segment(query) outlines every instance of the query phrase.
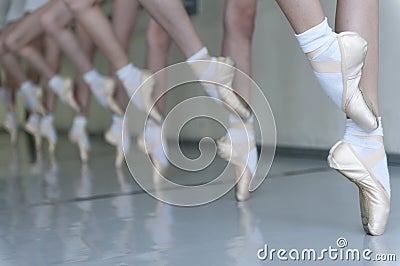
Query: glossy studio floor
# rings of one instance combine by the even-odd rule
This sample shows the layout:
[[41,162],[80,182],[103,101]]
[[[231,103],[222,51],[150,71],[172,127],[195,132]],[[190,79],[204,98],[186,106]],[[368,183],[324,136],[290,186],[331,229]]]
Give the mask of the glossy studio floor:
[[[23,135],[16,150],[11,149],[7,135],[0,133],[0,265],[174,265],[288,265],[310,263],[316,265],[400,265],[400,165],[390,165],[392,180],[392,211],[386,235],[379,237],[371,237],[364,234],[360,220],[357,188],[333,170],[329,169],[323,157],[309,157],[278,154],[267,179],[247,203],[236,203],[233,190],[213,203],[193,208],[176,207],[159,202],[140,189],[131,176],[126,166],[118,172],[113,165],[114,151],[98,137],[92,137],[92,151],[94,155],[88,166],[80,163],[74,146],[67,141],[66,136],[61,136],[56,161],[50,160],[46,154],[33,164],[27,140]],[[338,248],[338,239],[345,242],[346,248],[362,250],[369,249],[375,254],[396,254],[397,262],[349,261],[325,257],[322,261],[301,262],[290,259],[283,261],[276,256],[259,259],[264,253],[258,251],[267,245],[269,254],[270,249],[300,250],[313,249],[318,252],[329,247]],[[210,169],[195,178],[205,178],[213,173]],[[177,178],[185,179],[193,177],[177,172]],[[142,174],[151,177],[151,171],[144,168]],[[216,167],[225,165],[222,160],[216,160]],[[186,144],[188,150],[197,149],[195,145]],[[133,147],[139,157],[144,155]]]

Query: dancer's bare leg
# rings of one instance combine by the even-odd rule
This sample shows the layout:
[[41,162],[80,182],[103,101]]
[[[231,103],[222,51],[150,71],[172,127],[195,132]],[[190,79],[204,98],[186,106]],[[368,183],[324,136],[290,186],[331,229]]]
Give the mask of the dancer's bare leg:
[[46,13],[47,9],[54,5],[57,1],[52,1],[34,12],[28,15],[19,21],[15,27],[7,36],[5,40],[5,44],[7,48],[11,51],[17,51],[34,40],[36,38],[43,33],[43,29],[37,25],[40,25],[40,19],[43,14]]
[[57,7],[57,0],[50,3],[27,15],[15,24],[8,32],[5,37],[4,44],[5,42],[5,50],[0,52],[11,52],[22,55],[33,66],[40,71],[45,80],[47,85],[60,96],[61,100],[67,102],[73,109],[79,109],[73,97],[71,90],[72,90],[72,80],[64,79],[56,75],[46,63],[43,57],[34,49],[29,45],[33,40],[38,37],[44,32],[43,27],[41,27],[41,17],[53,8]]
[[[15,90],[14,88],[18,86],[13,83],[12,79],[9,74],[3,69],[5,75],[0,77],[0,97],[2,105],[5,107],[5,119],[3,123],[5,129],[10,135],[10,141],[12,145],[16,145],[18,133],[17,122],[14,110],[15,106]],[[0,7],[7,8],[8,1],[0,1]],[[5,19],[4,12],[0,16],[0,20]]]
[[[97,1],[93,0],[78,1],[72,0],[64,0],[74,15],[78,22],[86,31],[97,46],[107,58],[114,69],[117,69],[117,74],[119,79],[123,83],[125,88],[130,96],[136,92],[138,87],[142,84],[144,80],[147,80],[150,75],[147,71],[142,71],[129,62],[129,58],[119,42],[115,41],[117,38],[113,30],[110,22],[104,14],[97,4]],[[135,104],[142,110],[147,110],[151,104],[148,96],[152,94],[152,86],[151,81],[146,83],[149,88],[144,88],[142,92],[135,97]],[[156,118],[157,122],[161,120],[161,116],[156,110],[152,110],[151,115]]]
[[[251,180],[255,173],[258,159],[253,126],[253,117],[244,120],[238,119],[236,115],[231,114],[229,118],[231,125],[228,129],[230,136],[222,138],[219,142],[219,155],[223,158],[233,163],[235,167],[235,177],[237,181],[236,190],[236,197],[238,201],[243,201],[249,199],[250,195],[249,189]],[[236,63],[236,67],[251,77],[252,63],[252,42],[255,25],[255,20],[257,4],[257,0],[226,0],[224,14],[224,36],[222,46],[222,56],[231,57]],[[247,108],[251,101],[251,82],[245,75],[236,73],[233,84],[233,89],[241,96],[242,102]],[[236,160],[230,160],[231,147],[237,150],[237,154],[243,154]],[[246,129],[238,127],[241,123],[245,123]],[[251,149],[245,149],[246,145],[251,147]]]
[[278,4],[288,20],[296,34],[302,33],[315,26],[319,24],[324,20],[325,16],[321,4],[319,0],[301,0],[297,1],[283,0],[275,0]]
[[[48,142],[50,154],[54,155],[55,150],[58,138],[56,130],[54,126],[54,115],[56,100],[55,94],[49,86],[48,84],[49,78],[43,78],[44,74],[40,72],[42,70],[36,66],[34,61],[30,66],[33,70],[37,72],[45,82],[44,87],[45,85],[46,89],[44,93],[45,97],[45,104],[46,114],[41,118],[40,125],[40,132],[41,136],[45,138]],[[35,59],[46,68],[55,73],[58,72],[60,63],[60,51],[58,47],[52,38],[47,38],[44,35],[36,39],[35,42],[29,45],[29,49],[25,52],[29,53],[31,48],[33,55],[28,55],[28,58],[32,58]],[[37,53],[36,56],[38,58],[35,58],[35,53]]]
[[339,33],[345,31],[353,31],[358,33],[368,41],[368,51],[363,70],[363,74],[361,80],[361,84],[365,90],[373,104],[379,116],[378,86],[379,66],[379,0],[373,0],[364,1],[360,0],[348,0],[350,1],[337,0],[336,27],[336,32]]
[[[353,33],[335,34],[323,18],[319,1],[302,1],[277,0],[298,35],[296,36],[304,52],[307,53],[318,78],[326,92],[338,106],[342,106],[348,117],[346,124],[346,130],[344,138],[331,149],[328,160],[331,167],[337,170],[360,188],[360,202],[362,221],[365,232],[372,235],[382,235],[385,229],[390,209],[390,181],[385,151],[383,143],[383,132],[381,119],[376,117],[377,113],[373,113],[372,104],[378,107],[377,92],[378,66],[378,24],[379,4],[377,0],[361,1],[339,1],[337,13],[337,31],[354,30],[363,35],[371,42],[371,57],[366,59],[366,70],[363,74],[363,82],[360,83],[361,73],[367,45],[366,41],[358,35]],[[374,102],[370,103],[362,93],[362,85],[366,85]],[[335,79],[329,78],[337,74]],[[326,68],[328,62],[331,66]],[[332,67],[335,63],[337,67]],[[364,176],[360,180],[359,176]]]
[[[301,0],[297,1],[283,0],[276,0],[288,19],[294,30],[297,38],[302,49],[309,59],[316,75],[322,87],[335,104],[350,118],[364,130],[373,131],[378,127],[378,122],[377,115],[369,101],[359,88],[359,82],[366,53],[367,47],[367,42],[357,33],[350,33],[336,34],[329,25],[323,11],[319,0]],[[349,76],[352,72],[355,78]]]
[[110,22],[97,4],[97,0],[64,0],[64,1],[70,9],[79,23],[83,26],[93,41],[111,63],[115,69],[121,69],[130,63],[127,54],[123,49],[119,42],[115,42],[116,37]]
[[4,69],[10,74],[13,79],[18,85],[19,87],[25,82],[29,81],[29,80],[26,74],[23,70],[20,63],[16,57],[11,53],[5,53],[7,54],[3,54],[0,58],[0,62]]
[[[122,47],[126,54],[129,54],[130,41],[136,24],[138,10],[139,8],[139,4],[137,0],[116,0],[113,2],[112,23],[112,27],[117,39]],[[126,97],[126,93],[122,83],[115,76],[115,80],[117,80],[117,88],[115,98],[121,108],[125,110],[127,102]],[[111,73],[115,73],[117,69],[113,69]]]
[[[32,45],[28,45],[21,48],[18,52],[18,54],[24,59],[34,68],[39,72],[46,83],[56,74],[55,70],[51,67],[45,59],[43,55],[40,51],[36,50],[38,49]],[[49,48],[53,49],[55,48],[51,47]]]
[[9,78],[13,78],[12,79],[18,86],[19,87],[23,83],[29,80],[22,68],[18,60],[15,55],[8,51],[5,44],[5,41],[7,34],[15,28],[14,25],[10,25],[4,30],[0,36],[0,62],[7,73],[9,73]]
[[[81,159],[83,162],[87,162],[89,158],[90,148],[90,141],[89,136],[87,132],[87,126],[90,104],[90,89],[89,87],[81,76],[78,75],[76,85],[76,95],[80,108],[80,112],[75,116],[69,136],[70,140],[78,146],[80,154]],[[93,62],[95,53],[95,48],[94,44],[79,24],[78,23],[76,30],[76,35],[80,46],[82,50],[90,61]]]
[[48,10],[40,19],[41,25],[47,33],[51,35],[57,42],[60,46],[62,50],[66,55],[74,64],[77,68],[79,75],[82,75],[92,70],[93,69],[93,65],[82,50],[73,32],[67,26],[73,18],[67,7],[62,0],[55,0],[53,5]]
[[[120,48],[115,45],[108,46],[113,49],[117,48],[121,53],[121,49],[127,56],[129,53],[130,42],[136,21],[139,6],[137,0],[117,0],[113,2],[112,19],[112,29],[117,41],[116,43]],[[107,142],[116,147],[116,160],[115,162],[118,167],[122,165],[124,157],[123,154],[123,148],[125,145],[125,150],[129,150],[130,142],[126,136],[124,142],[121,137],[123,130],[122,124],[123,118],[122,114],[113,116],[113,122],[109,130],[106,132],[105,137]],[[119,78],[117,74],[119,69],[117,68],[115,63],[111,63],[110,67],[111,73],[112,72],[117,83],[117,88],[115,98],[119,106],[122,110],[126,110],[127,103],[125,87],[123,83]],[[134,66],[128,66],[129,68]],[[120,62],[127,63],[122,61]]]
[[[52,75],[54,75],[59,72],[60,68],[61,55],[61,51],[54,39],[47,35],[45,35],[44,38],[45,45],[44,45],[46,49],[45,49],[44,53],[47,64],[53,71]],[[46,108],[50,113],[54,113],[56,104],[56,94],[51,90],[47,89],[46,92]],[[46,85],[48,81],[49,80],[47,80]]]
[[[204,46],[197,34],[180,0],[172,0],[167,2],[158,0],[153,0],[145,1],[141,0],[140,2],[151,15],[158,21],[160,25],[163,25],[181,49],[186,57],[188,58],[196,53]],[[78,20],[88,29],[91,29],[89,33],[95,42],[108,58],[114,57],[114,67],[118,69],[126,65],[128,61],[121,48],[117,47],[108,36],[113,36],[111,28],[98,6],[95,5],[96,0],[63,0],[68,4]]]
[[[147,42],[146,61],[146,66],[150,71],[154,73],[164,68],[168,65],[168,54],[171,42],[170,36],[168,34],[154,19],[150,19],[148,24],[146,38]],[[165,147],[168,147],[167,143],[161,139],[161,127],[152,121],[150,119],[146,125],[145,134],[139,137],[139,141],[146,141],[146,143],[150,144],[151,149],[143,150],[148,152],[152,159],[152,161],[156,163],[158,170],[153,172],[153,179],[155,180],[159,178],[159,171],[164,174],[169,164],[161,144]],[[158,100],[157,105],[158,108],[161,112],[161,114],[165,115],[166,96],[165,95],[159,99],[160,96],[164,94],[167,83],[166,77],[163,72],[158,72],[156,80],[154,94],[154,99]]]
[[[42,137],[40,127],[41,127],[40,122],[41,116],[35,112],[28,112],[29,114],[25,126],[25,130],[34,137],[36,152],[40,153],[41,151]],[[26,70],[27,78],[28,76],[29,81],[31,81],[35,84],[41,84],[41,78],[40,73],[33,68],[29,66],[28,66]],[[37,49],[41,49],[41,44],[42,46],[41,40],[38,38],[31,42],[31,45],[37,48]],[[41,92],[43,95],[43,91],[41,87],[37,87]]]
[[181,0],[174,0],[166,2],[162,0],[138,0],[141,4],[159,24],[163,26],[187,58],[191,57],[204,47],[204,45],[195,30],[185,10]]
[[[224,25],[224,35],[222,47],[222,56],[231,57],[235,62],[238,69],[251,76],[252,72],[252,43],[254,30],[257,4],[257,0],[225,0]],[[251,94],[249,81],[241,75],[236,75],[233,85],[234,89],[248,102],[250,102]]]
[[33,112],[44,112],[43,107],[39,101],[37,94],[38,87],[29,79],[24,70],[23,70],[19,61],[12,53],[6,52],[8,53],[3,53],[0,57],[0,63],[5,70],[8,74],[8,77],[12,79],[15,84],[17,84],[16,88],[17,88],[24,101],[25,108]]
[[[146,66],[150,71],[154,73],[168,66],[168,54],[171,42],[171,39],[169,35],[154,19],[150,19],[147,30],[146,38],[147,42],[146,62]],[[157,99],[165,92],[165,84],[168,84],[165,76],[160,76],[159,74],[155,87],[154,94],[154,98]],[[164,96],[158,101],[157,105],[160,111],[165,114],[166,96]]]
[[[76,93],[79,104],[81,108],[80,115],[87,118],[89,114],[90,104],[90,89],[81,76],[77,76],[77,89]],[[76,28],[76,36],[79,42],[80,47],[90,61],[93,62],[95,54],[96,47],[87,34],[83,28],[78,24]]]
[[[339,143],[331,150],[330,161],[332,167],[338,170],[344,175],[357,184],[362,191],[360,193],[360,201],[362,221],[365,232],[372,235],[380,235],[384,233],[390,209],[390,178],[388,170],[387,161],[383,141],[383,128],[380,116],[378,129],[372,132],[366,132],[363,130],[351,120],[347,120],[344,141]],[[371,101],[377,113],[379,114],[378,89],[379,63],[379,0],[373,0],[362,1],[358,0],[351,0],[347,1],[339,0],[338,2],[336,18],[336,28],[337,32],[350,31],[354,31],[358,33],[366,39],[368,43],[368,51],[364,66],[360,84]],[[341,163],[340,159],[348,155],[342,151],[347,148],[352,148],[354,154],[358,156],[359,160],[365,163],[361,170],[367,176],[359,185],[357,179],[354,178],[354,174],[348,172],[346,163]]]
[[92,62],[80,45],[74,33],[66,26],[71,20],[73,18],[71,13],[63,1],[59,0],[54,0],[55,4],[51,7],[48,10],[41,18],[41,24],[47,33],[51,35],[55,39],[62,50],[73,63],[76,67],[79,77],[82,77],[89,86],[92,92],[101,105],[105,107],[108,107],[115,112],[121,112],[115,103],[112,97],[113,95],[114,85],[112,81],[99,74],[94,67]]

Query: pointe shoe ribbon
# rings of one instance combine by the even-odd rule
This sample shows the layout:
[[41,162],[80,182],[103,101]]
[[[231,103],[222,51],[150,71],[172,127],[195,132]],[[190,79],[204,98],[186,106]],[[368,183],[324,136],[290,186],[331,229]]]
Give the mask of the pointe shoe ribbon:
[[376,178],[371,170],[381,161],[385,158],[385,151],[383,146],[368,157],[368,158],[361,160],[353,149],[350,144],[344,141],[339,141],[331,150],[328,159],[330,167],[338,171],[356,185],[359,189],[359,195],[361,215],[363,227],[366,233],[372,235],[383,235],[388,220],[390,209],[390,202],[389,195],[379,180]]
[[346,115],[362,128],[367,131],[372,131],[378,128],[378,116],[371,102],[360,85],[362,70],[367,52],[367,41],[358,34],[354,32],[343,32],[337,35],[337,39],[341,52],[341,62],[337,61],[326,62],[322,61],[312,61],[316,56],[321,53],[320,49],[307,54],[307,56],[315,72],[324,73],[342,73],[343,77],[343,89],[342,109],[346,114]]
[[204,79],[204,83],[203,81],[202,84],[205,88],[217,89],[219,99],[223,101],[229,108],[231,108],[237,112],[241,118],[245,120],[249,118],[251,114],[250,110],[243,103],[236,93],[232,90],[232,86],[235,73],[236,69],[234,67],[235,63],[231,58],[227,57],[212,58],[207,55],[199,60],[193,61],[188,61],[195,74],[199,79]]

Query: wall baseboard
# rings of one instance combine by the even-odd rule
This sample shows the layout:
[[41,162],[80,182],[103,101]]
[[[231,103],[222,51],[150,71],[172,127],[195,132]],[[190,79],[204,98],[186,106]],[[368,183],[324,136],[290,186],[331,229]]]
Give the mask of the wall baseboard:
[[[329,150],[324,149],[302,148],[297,147],[277,146],[276,151],[276,156],[297,157],[307,158],[314,159],[326,160],[329,154]],[[400,154],[387,153],[387,156],[389,165],[394,166],[400,166]],[[184,144],[192,145],[199,142],[192,140],[183,140],[179,143]],[[7,134],[4,129],[0,129],[0,136],[4,134],[5,135]],[[102,134],[91,134],[91,137],[102,137]],[[67,134],[67,132],[62,131],[58,133],[61,135]],[[261,146],[257,145],[258,150],[261,151]]]
[[[329,154],[329,150],[321,149],[296,148],[296,147],[277,146],[276,153],[277,156],[301,157],[320,159],[321,159],[325,160],[328,156]],[[400,165],[400,154],[394,154],[388,153],[387,156],[389,165],[396,166]]]

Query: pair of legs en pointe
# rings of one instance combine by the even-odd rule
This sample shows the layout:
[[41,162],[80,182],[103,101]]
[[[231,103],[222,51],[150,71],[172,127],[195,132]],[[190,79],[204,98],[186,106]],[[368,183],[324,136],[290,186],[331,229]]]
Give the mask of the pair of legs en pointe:
[[301,47],[309,59],[315,74],[326,93],[347,115],[346,130],[344,137],[332,148],[328,159],[330,166],[340,172],[358,187],[362,221],[365,232],[372,235],[382,235],[385,229],[390,209],[390,186],[387,162],[383,141],[383,132],[381,119],[379,115],[378,94],[378,43],[379,37],[378,30],[379,2],[375,0],[362,1],[358,0],[345,1],[338,0],[336,19],[336,33],[332,31],[328,24],[319,1],[302,1],[276,0],[288,19],[294,30]]
[[[142,71],[129,62],[129,58],[120,43],[114,41],[116,38],[111,26],[106,18],[94,1],[88,1],[65,0],[77,21],[86,29],[91,38],[109,60],[112,65],[116,70],[117,75],[122,82],[129,95],[132,95],[143,81],[149,76],[146,71]],[[139,1],[144,7],[166,30],[182,50],[185,56],[190,61],[197,59],[202,59],[211,58],[196,33],[180,1],[169,1],[166,6],[164,2],[156,0],[149,1]],[[134,102],[138,108],[149,112],[151,104],[152,85],[150,86],[138,97],[134,97]],[[234,73],[220,74],[217,69],[210,77],[205,77],[209,80],[224,84],[232,82]],[[244,114],[244,116],[249,116],[249,112],[242,107],[240,102],[233,93],[226,95],[226,92],[221,99],[230,100],[234,99],[236,105]],[[162,123],[162,118],[158,111],[153,109],[150,114],[151,118],[157,123]],[[196,69],[195,67],[194,72],[200,77],[208,69]],[[215,59],[215,61],[227,62],[233,65],[233,62],[224,58]],[[221,75],[226,80],[219,80]],[[208,67],[212,68],[212,62]]]
[[[244,102],[238,106],[243,110],[242,113],[246,118],[242,121],[232,114],[230,116],[230,121],[231,125],[228,130],[232,138],[230,141],[227,136],[218,141],[218,152],[221,157],[232,162],[235,166],[235,172],[237,184],[236,189],[236,196],[237,200],[242,201],[247,200],[250,196],[249,187],[251,179],[254,174],[257,163],[257,153],[254,136],[253,125],[253,117],[249,115],[250,111]],[[224,36],[222,46],[222,55],[233,59],[236,63],[236,67],[248,75],[251,75],[251,50],[256,12],[256,0],[236,1],[225,1],[224,28]],[[167,66],[167,54],[170,44],[170,38],[167,32],[154,20],[150,20],[147,32],[147,66],[152,72],[156,72]],[[251,93],[248,81],[241,75],[237,75],[233,81],[233,87],[239,95],[241,95],[246,102],[250,102]],[[219,94],[217,86],[206,86],[205,88],[207,93],[214,98],[221,98]],[[163,86],[156,86],[155,94],[157,98],[164,92]],[[234,153],[240,154],[232,160],[231,155],[231,147],[235,147]],[[245,123],[247,134],[243,129],[236,124]],[[164,108],[165,102],[160,100],[161,111]],[[205,56],[197,59],[207,59],[206,53]],[[250,148],[242,149],[249,144]],[[249,150],[244,153],[243,150]]]
[[[6,50],[5,45],[5,36],[16,27],[20,21],[25,11],[24,1],[3,1],[0,3],[2,7],[0,16],[2,21],[5,22],[1,25],[3,28],[0,38],[0,60],[7,78],[7,84],[19,89],[19,92],[22,97],[26,109],[30,115],[25,129],[31,134],[35,136],[36,143],[36,147],[38,147],[40,143],[40,134],[37,134],[38,123],[39,117],[37,113],[43,113],[44,109],[40,101],[41,91],[39,87],[35,85],[22,68],[18,59],[14,54]],[[11,142],[16,145],[17,137],[17,122],[12,108],[13,104],[14,96],[7,93],[5,93],[5,103],[8,109],[5,126],[11,135]]]

